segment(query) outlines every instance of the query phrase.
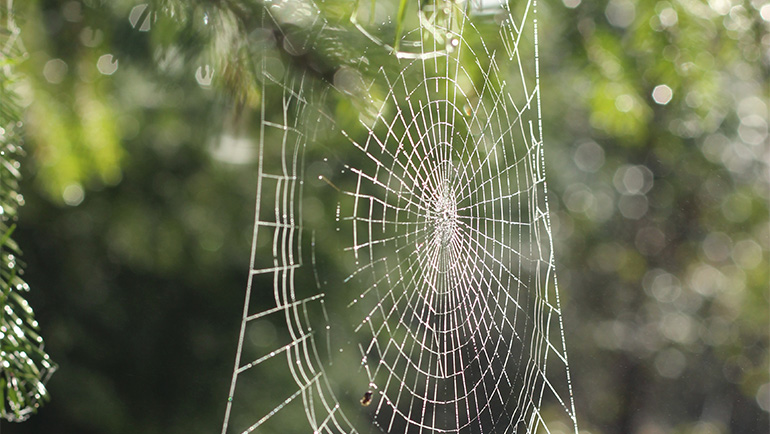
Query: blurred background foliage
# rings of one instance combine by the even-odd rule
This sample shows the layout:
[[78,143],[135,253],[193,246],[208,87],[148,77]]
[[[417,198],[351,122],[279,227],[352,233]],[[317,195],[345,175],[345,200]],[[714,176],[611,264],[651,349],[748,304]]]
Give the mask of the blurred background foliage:
[[[53,401],[27,422],[2,426],[11,433],[201,433],[219,430],[232,366],[247,274],[256,181],[256,147],[260,92],[254,70],[262,49],[249,29],[261,3],[252,0],[184,1],[34,0],[14,3],[28,58],[18,66],[20,104],[25,110],[24,205],[15,235],[28,265],[29,301],[35,307],[48,350],[61,367],[49,384]],[[590,433],[764,433],[769,429],[770,261],[768,107],[770,75],[770,4],[763,0],[550,1],[538,3],[543,114],[549,191],[566,335],[580,428]],[[364,39],[326,42],[328,49],[314,54],[283,52],[274,69],[300,65],[327,79],[353,61],[349,53],[361,52]],[[350,2],[319,2],[331,22],[349,22]],[[356,124],[360,109],[341,99],[334,111],[341,125]],[[384,32],[398,33],[395,23]]]

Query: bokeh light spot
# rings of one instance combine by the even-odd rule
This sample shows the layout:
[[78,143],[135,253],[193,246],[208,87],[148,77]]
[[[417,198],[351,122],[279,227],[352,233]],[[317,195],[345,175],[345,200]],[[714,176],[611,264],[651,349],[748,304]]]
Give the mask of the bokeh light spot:
[[43,69],[43,75],[48,82],[53,84],[57,84],[63,81],[68,70],[68,64],[61,59],[55,58],[57,59],[52,59],[47,62],[46,63]]
[[676,12],[673,8],[667,7],[661,11],[658,15],[661,25],[667,27],[671,27],[677,24],[678,20],[678,16]]
[[155,16],[155,15],[149,12],[148,4],[140,4],[132,8],[129,14],[129,21],[132,27],[137,28],[142,32],[148,32],[151,28],[151,22]]
[[668,85],[662,84],[657,86],[653,89],[652,94],[653,99],[656,103],[661,105],[665,105],[669,103],[673,96],[673,91]]
[[195,76],[196,80],[200,86],[205,87],[209,87],[212,83],[214,72],[213,68],[208,65],[199,66],[196,71]]
[[97,64],[97,68],[101,74],[106,75],[112,75],[117,71],[118,67],[118,60],[114,58],[113,54],[106,54],[99,57]]
[[615,100],[615,105],[618,110],[625,113],[630,111],[634,108],[634,103],[633,98],[627,94],[623,94],[618,96]]
[[761,246],[751,239],[745,239],[747,240],[742,240],[736,243],[732,253],[733,259],[738,266],[745,270],[755,269],[761,262],[762,264],[763,256]]
[[564,5],[568,8],[573,9],[580,5],[581,4],[581,0],[562,0]]
[[604,165],[605,159],[605,153],[602,147],[592,141],[591,141],[580,144],[574,153],[574,160],[578,168],[583,171],[591,173],[595,173]]
[[77,1],[71,0],[63,5],[61,8],[62,17],[66,20],[70,22],[79,22],[83,19],[81,3]]
[[[770,412],[770,383],[765,383],[760,386],[757,391],[756,396],[756,400],[758,405],[766,412]],[[766,6],[764,9],[769,9],[766,4]],[[767,13],[770,15],[770,12]]]
[[637,220],[643,217],[648,212],[648,201],[646,197],[642,195],[623,195],[618,202],[618,207],[621,213],[625,218]]
[[726,282],[726,278],[722,272],[715,268],[707,264],[700,264],[691,274],[689,278],[689,285],[694,291],[703,296],[709,297],[714,295],[722,289]]
[[763,20],[767,22],[770,22],[770,3],[763,5],[760,9],[760,15]]
[[652,171],[643,165],[624,165],[617,169],[613,178],[613,183],[619,193],[632,195],[637,194],[646,194],[653,187],[654,177]]
[[634,21],[635,15],[635,7],[634,3],[628,0],[611,0],[605,10],[605,15],[611,25],[622,28],[628,27]]
[[76,206],[82,203],[84,199],[84,191],[82,187],[78,184],[71,184],[66,187],[62,193],[62,198],[66,204],[72,206]]
[[684,355],[677,349],[670,348],[658,354],[658,355],[655,359],[654,364],[656,369],[661,376],[668,378],[676,378],[680,376],[686,365],[686,360]]
[[730,257],[732,241],[728,235],[720,232],[712,232],[707,235],[702,244],[703,251],[707,258],[715,262],[721,262]]

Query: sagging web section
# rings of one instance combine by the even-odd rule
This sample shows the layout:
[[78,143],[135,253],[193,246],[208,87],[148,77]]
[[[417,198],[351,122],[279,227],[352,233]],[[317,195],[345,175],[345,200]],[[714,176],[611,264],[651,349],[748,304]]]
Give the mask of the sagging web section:
[[[490,11],[464,3],[421,9],[419,26],[404,33],[399,51],[373,37],[373,29],[359,30],[394,61],[381,67],[344,67],[345,80],[334,80],[334,86],[307,69],[291,67],[277,73],[267,48],[262,61],[263,72],[256,213],[250,273],[235,364],[222,433],[275,432],[498,433],[577,432],[556,280],[543,160],[534,1],[502,6],[495,14],[472,15],[473,10]],[[262,27],[276,29],[297,48],[320,51],[318,33],[341,30],[328,23],[317,6],[302,1],[313,23],[304,34],[286,22],[285,4],[266,8]],[[334,110],[347,100],[361,113],[357,122],[341,122]]]

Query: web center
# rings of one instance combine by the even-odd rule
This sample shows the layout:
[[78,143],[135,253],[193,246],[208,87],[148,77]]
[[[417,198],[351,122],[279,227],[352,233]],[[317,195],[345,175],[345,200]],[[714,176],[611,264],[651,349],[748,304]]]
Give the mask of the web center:
[[458,223],[457,206],[454,193],[448,183],[444,183],[437,191],[434,199],[433,210],[434,214],[433,223],[434,239],[438,245],[441,253],[448,249],[457,230]]

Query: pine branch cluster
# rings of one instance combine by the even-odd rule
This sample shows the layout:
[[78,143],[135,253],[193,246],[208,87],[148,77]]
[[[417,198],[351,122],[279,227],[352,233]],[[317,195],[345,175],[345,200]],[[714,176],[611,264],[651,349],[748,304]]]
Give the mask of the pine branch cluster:
[[14,70],[25,57],[25,52],[19,38],[20,29],[15,23],[12,9],[13,3],[9,0],[4,5],[0,5],[0,416],[10,421],[22,421],[34,413],[49,397],[45,384],[57,367],[44,350],[43,338],[38,333],[39,327],[31,307],[24,297],[30,286],[22,278],[21,250],[11,236],[16,226],[18,208],[25,203],[23,197],[19,192],[20,168],[19,158],[23,155],[20,133],[22,126],[22,109],[15,89],[19,79]]

